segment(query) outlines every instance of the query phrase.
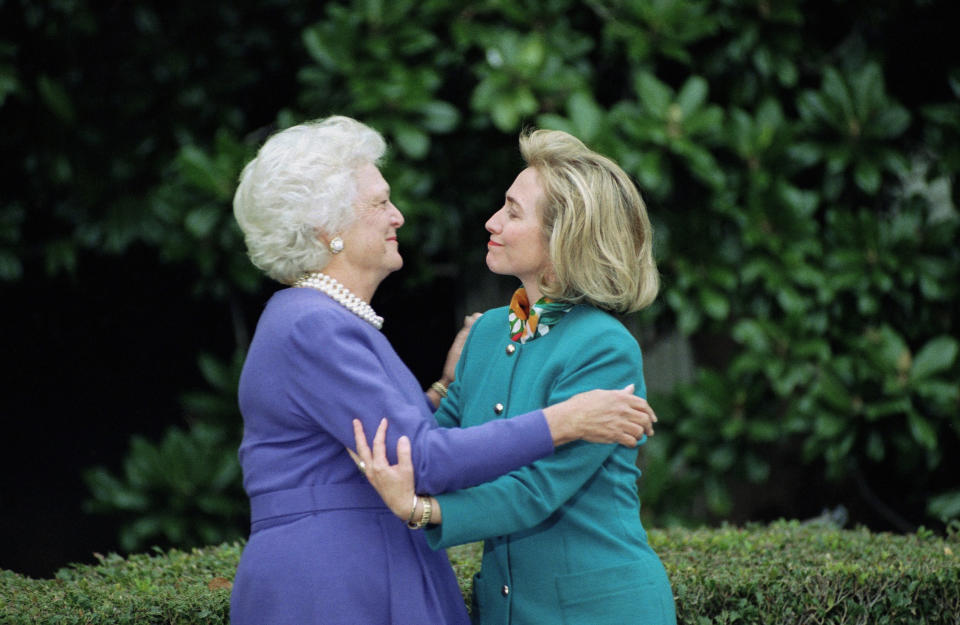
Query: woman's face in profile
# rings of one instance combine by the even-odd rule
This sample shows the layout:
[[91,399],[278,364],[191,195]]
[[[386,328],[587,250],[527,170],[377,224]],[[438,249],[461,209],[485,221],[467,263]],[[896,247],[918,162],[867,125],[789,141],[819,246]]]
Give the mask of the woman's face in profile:
[[537,172],[532,168],[527,168],[520,173],[506,193],[504,205],[488,220],[485,227],[490,234],[486,259],[489,269],[497,274],[514,275],[526,284],[534,284],[549,266],[549,258],[545,239],[542,232],[538,208],[544,197]]
[[390,199],[390,187],[374,164],[365,164],[356,173],[357,195],[354,204],[357,219],[341,236],[344,242],[344,251],[335,258],[338,262],[348,264],[351,268],[364,274],[377,276],[380,281],[388,274],[401,268],[404,262],[398,250],[397,232],[404,222],[403,216]]

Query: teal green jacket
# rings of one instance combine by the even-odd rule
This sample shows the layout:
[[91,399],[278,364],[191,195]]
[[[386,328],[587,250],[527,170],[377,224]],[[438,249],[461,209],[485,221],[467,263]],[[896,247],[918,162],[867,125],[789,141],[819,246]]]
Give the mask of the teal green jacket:
[[[483,625],[632,625],[675,624],[673,594],[660,560],[650,548],[639,515],[637,449],[579,441],[559,447],[553,455],[479,486],[439,495],[443,523],[427,531],[428,542],[434,549],[481,540],[485,543],[481,570],[474,580],[474,621]],[[507,306],[487,312],[473,326],[457,366],[456,380],[436,412],[440,425],[465,427],[533,411],[592,389],[621,389],[634,382],[637,394],[645,396],[640,349],[632,335],[612,315],[590,306],[579,304],[545,334],[522,345],[509,340]]]

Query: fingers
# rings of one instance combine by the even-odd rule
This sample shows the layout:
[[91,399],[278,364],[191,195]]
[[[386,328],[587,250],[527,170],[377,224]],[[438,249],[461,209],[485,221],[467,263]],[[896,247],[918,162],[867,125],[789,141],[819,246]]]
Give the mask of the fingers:
[[645,399],[638,397],[635,398],[640,401],[637,404],[639,409],[648,414],[653,422],[657,422],[658,420],[656,415],[652,407]]
[[652,424],[658,422],[658,418],[652,407],[645,399],[631,394],[628,398],[628,406],[630,410],[634,411],[634,422],[642,425],[648,435],[653,435],[653,428]]
[[385,442],[387,426],[387,419],[383,418],[380,423],[376,432],[373,442],[373,455],[374,463],[383,463],[385,466],[389,464],[386,457],[386,446]]
[[[357,448],[357,452],[356,454],[360,460],[370,464],[372,461],[371,453],[367,442],[362,424],[359,419],[353,419],[353,424],[355,439],[355,444]],[[354,455],[352,451],[350,455]],[[354,458],[355,462],[358,458]]]
[[632,383],[626,386],[623,390],[629,393],[634,393],[635,389],[635,385],[636,384]]
[[640,439],[645,433],[648,437],[654,435],[653,422],[648,413],[644,412],[641,412],[637,415],[633,415],[636,417],[631,420],[636,429],[631,431],[636,432],[636,438]]
[[630,384],[622,390],[630,394],[627,400],[632,408],[649,414],[651,420],[655,423],[658,419],[652,407],[644,398],[634,395],[635,384]]
[[621,445],[626,446],[631,448],[636,447],[638,439],[626,433],[622,433],[619,438],[617,442]]
[[[634,438],[634,444],[628,446],[634,447],[644,436],[652,437],[655,433],[653,424],[658,420],[652,408],[646,400],[632,394],[628,399],[628,413],[626,418],[630,421],[625,434]],[[630,389],[633,385],[629,385],[624,390]]]
[[630,406],[628,410],[624,412],[624,417],[632,427],[630,429],[631,433],[636,433],[636,438],[642,438],[643,435],[652,436],[654,432],[653,424],[656,422],[656,418],[648,408],[644,407]]
[[645,435],[649,437],[655,435],[653,424],[652,422],[646,422],[641,426],[640,431],[636,437],[638,440]]
[[412,468],[411,449],[411,444],[409,439],[406,435],[399,437],[397,444],[397,448],[398,466]]

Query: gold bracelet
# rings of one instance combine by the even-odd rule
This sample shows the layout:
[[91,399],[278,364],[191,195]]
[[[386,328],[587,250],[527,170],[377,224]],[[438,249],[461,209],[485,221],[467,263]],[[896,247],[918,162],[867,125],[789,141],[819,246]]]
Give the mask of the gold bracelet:
[[419,502],[419,497],[414,493],[413,504],[412,509],[407,522],[408,526],[413,523],[417,508],[418,500]]
[[408,528],[415,530],[424,528],[430,521],[432,514],[432,505],[428,495],[420,500],[423,502],[423,511],[418,522],[414,523],[412,521],[407,523]]
[[431,498],[428,496],[423,499],[424,505],[424,511],[420,521],[420,526],[424,527],[429,524],[432,516],[432,507]]
[[441,399],[446,397],[448,389],[441,381],[437,381],[432,384],[430,388],[438,393]]

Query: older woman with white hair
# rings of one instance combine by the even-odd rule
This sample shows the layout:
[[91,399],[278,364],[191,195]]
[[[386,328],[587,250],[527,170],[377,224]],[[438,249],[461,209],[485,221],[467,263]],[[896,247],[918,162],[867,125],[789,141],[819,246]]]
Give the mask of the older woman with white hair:
[[379,330],[384,320],[368,305],[382,279],[402,266],[396,235],[404,221],[377,166],[386,146],[377,132],[350,118],[334,117],[289,128],[271,137],[243,170],[234,201],[235,216],[244,233],[250,259],[268,275],[288,287],[273,294],[262,313],[239,380],[239,403],[245,426],[239,456],[251,509],[251,533],[238,566],[231,597],[231,622],[236,625],[437,623],[464,624],[468,620],[456,580],[444,553],[430,549],[422,532],[410,532],[406,520],[393,517],[343,447],[354,438],[351,422],[355,419],[373,430],[383,417],[390,418],[390,446],[401,436],[408,440],[419,491],[437,493],[470,487],[550,455],[555,446],[577,439],[636,444],[656,419],[647,404],[627,390],[592,391],[504,420],[465,429],[439,427],[431,412],[451,381],[459,350],[454,347],[443,377],[426,395]]
[[[455,372],[457,378],[436,413],[441,424],[471,427],[527,412],[531,407],[561,401],[587,388],[633,385],[644,395],[641,352],[636,340],[611,313],[631,313],[652,303],[660,284],[653,256],[653,232],[641,195],[617,163],[593,151],[566,132],[540,130],[521,136],[519,148],[527,165],[506,192],[503,206],[488,220],[487,266],[495,273],[515,276],[522,283],[509,305],[489,311],[473,324]],[[483,625],[675,625],[675,609],[669,580],[641,525],[636,449],[580,441],[565,446],[552,455],[487,483],[454,492],[426,491],[412,478],[418,469],[410,461],[408,440],[400,439],[397,465],[390,465],[385,455],[384,425],[375,434],[373,453],[368,447],[361,422],[355,423],[358,455],[370,467],[366,473],[395,513],[428,525],[427,539],[435,549],[484,539],[483,562],[473,586],[474,622]],[[482,409],[497,401],[497,413]]]

